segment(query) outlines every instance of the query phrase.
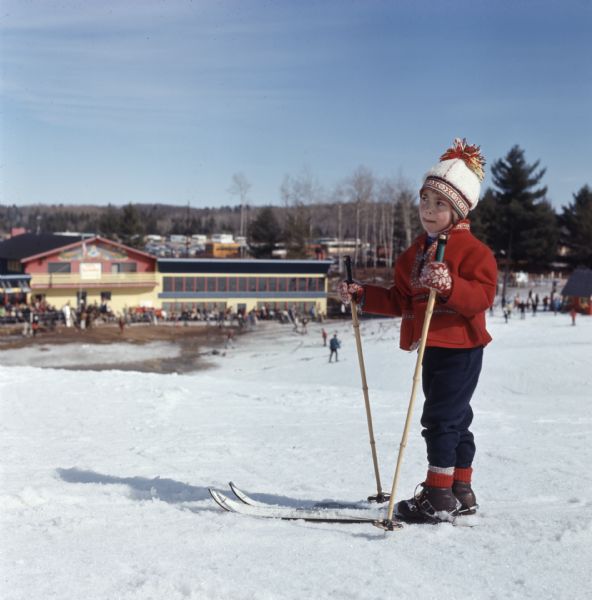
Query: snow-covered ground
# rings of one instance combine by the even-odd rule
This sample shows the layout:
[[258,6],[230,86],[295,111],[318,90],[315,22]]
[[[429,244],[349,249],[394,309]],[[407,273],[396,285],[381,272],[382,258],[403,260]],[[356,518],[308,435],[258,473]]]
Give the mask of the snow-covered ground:
[[[5,600],[92,599],[251,599],[498,598],[589,599],[592,588],[592,318],[579,317],[575,328],[566,315],[541,314],[505,324],[499,315],[489,319],[494,341],[486,350],[484,369],[474,401],[477,452],[474,483],[482,509],[473,527],[411,526],[389,534],[366,525],[333,525],[261,520],[221,512],[208,497],[208,485],[227,491],[230,478],[252,492],[286,502],[359,499],[376,492],[354,340],[350,322],[328,325],[343,340],[339,364],[328,364],[318,325],[309,325],[309,335],[297,335],[288,327],[260,325],[255,333],[238,338],[235,348],[216,358],[218,368],[186,375],[164,375],[117,371],[73,371],[1,365],[0,370],[0,550],[0,596]],[[398,350],[398,320],[374,320],[361,325],[383,486],[390,489],[416,357]],[[421,403],[417,405],[397,497],[408,497],[425,473],[425,451],[419,425]],[[51,351],[69,353],[65,346]]]

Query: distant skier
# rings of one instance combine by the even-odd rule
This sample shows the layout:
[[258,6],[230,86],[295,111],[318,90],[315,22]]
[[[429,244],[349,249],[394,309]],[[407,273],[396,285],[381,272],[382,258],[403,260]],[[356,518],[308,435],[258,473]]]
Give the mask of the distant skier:
[[331,339],[330,342],[330,352],[329,363],[333,362],[332,361],[333,355],[335,355],[335,362],[338,362],[338,349],[340,348],[341,344],[341,343],[337,336],[336,332]]
[[307,334],[308,332],[307,327],[308,319],[305,317],[303,317],[302,320],[302,325],[301,334]]
[[[436,290],[437,298],[423,360],[422,380],[425,400],[421,422],[426,443],[428,463],[427,477],[413,498],[396,503],[395,515],[402,520],[430,523],[453,520],[458,514],[473,514],[478,507],[471,485],[472,465],[475,452],[474,436],[469,429],[473,416],[470,401],[479,379],[484,347],[492,340],[485,327],[485,313],[494,301],[497,282],[496,261],[490,249],[471,234],[467,215],[478,204],[484,161],[478,147],[467,145],[465,140],[456,139],[453,146],[427,174],[420,190],[419,217],[425,231],[397,260],[394,273],[394,285],[389,289],[375,285],[341,282],[340,289],[342,301],[349,303],[353,298],[365,312],[402,317],[399,343],[402,349],[414,351],[420,343],[429,291]],[[449,238],[443,263],[435,261],[437,236],[445,232]]]
[[323,346],[325,346],[326,348],[327,343],[327,339],[328,335],[326,330],[323,327],[321,333],[323,341]]

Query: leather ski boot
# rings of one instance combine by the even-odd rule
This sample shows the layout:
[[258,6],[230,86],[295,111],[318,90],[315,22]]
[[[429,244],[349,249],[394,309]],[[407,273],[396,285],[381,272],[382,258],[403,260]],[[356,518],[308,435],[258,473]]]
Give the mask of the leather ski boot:
[[[428,486],[421,482],[416,488],[415,494],[413,498],[399,502],[395,505],[395,517],[402,521],[417,523],[428,523],[453,522],[458,515],[461,507],[461,504],[452,491],[451,487],[438,487]],[[421,486],[421,491],[418,491]]]
[[471,483],[454,480],[452,487],[452,492],[461,504],[461,508],[459,510],[459,515],[470,515],[475,514],[479,506],[476,500],[476,497],[473,490],[472,491]]

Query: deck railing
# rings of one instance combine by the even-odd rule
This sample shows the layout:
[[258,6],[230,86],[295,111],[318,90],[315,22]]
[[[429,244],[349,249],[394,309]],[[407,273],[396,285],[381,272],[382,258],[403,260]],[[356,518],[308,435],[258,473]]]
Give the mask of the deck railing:
[[153,272],[147,272],[145,273],[105,273],[95,277],[91,277],[77,273],[32,274],[30,287],[33,289],[48,288],[97,287],[106,286],[124,287],[128,286],[130,287],[147,286],[154,287],[157,283],[157,275]]

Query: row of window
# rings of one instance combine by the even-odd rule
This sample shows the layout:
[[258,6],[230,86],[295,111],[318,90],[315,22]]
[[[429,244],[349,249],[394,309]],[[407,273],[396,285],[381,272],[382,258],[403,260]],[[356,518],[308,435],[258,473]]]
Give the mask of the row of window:
[[[162,307],[164,311],[177,313],[186,311],[190,312],[199,310],[204,311],[225,312],[227,308],[227,302],[163,302]],[[310,312],[316,310],[316,304],[313,302],[298,302],[294,303],[280,302],[257,302],[257,310],[263,310],[281,312],[291,310],[301,313]],[[244,310],[246,305],[238,305],[239,310]]]
[[226,302],[196,302],[192,303],[186,302],[162,302],[162,308],[169,313],[178,313],[186,311],[190,312],[199,310],[204,311],[225,312],[227,307]]
[[207,277],[163,277],[163,292],[293,292],[324,292],[324,278],[318,277],[241,277],[237,276]]
[[[110,272],[113,274],[122,273],[137,273],[137,263],[133,262],[124,262],[122,263],[111,263],[111,268]],[[71,273],[71,263],[67,262],[48,262],[48,273],[52,274],[61,273]],[[87,263],[79,263],[82,265]],[[98,264],[96,263],[88,263],[91,264]]]

